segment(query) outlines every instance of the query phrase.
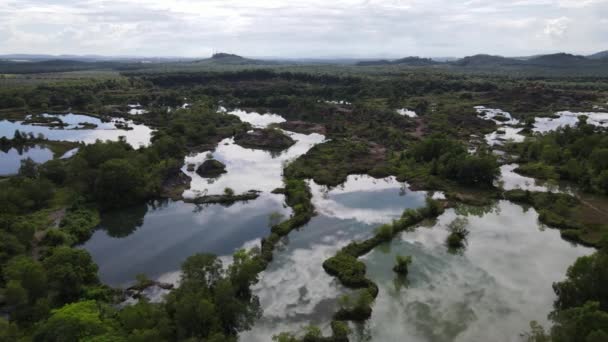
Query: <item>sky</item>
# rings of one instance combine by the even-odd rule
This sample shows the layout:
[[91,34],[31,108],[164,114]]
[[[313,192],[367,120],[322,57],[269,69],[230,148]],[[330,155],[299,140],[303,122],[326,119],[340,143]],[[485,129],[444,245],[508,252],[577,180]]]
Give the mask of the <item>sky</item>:
[[305,0],[12,0],[0,0],[0,54],[24,53],[43,54],[93,54],[109,56],[167,56],[204,57],[219,51],[254,57],[396,57],[413,56],[436,57],[458,57],[482,53],[516,56],[558,52],[585,54],[608,50],[608,0]]

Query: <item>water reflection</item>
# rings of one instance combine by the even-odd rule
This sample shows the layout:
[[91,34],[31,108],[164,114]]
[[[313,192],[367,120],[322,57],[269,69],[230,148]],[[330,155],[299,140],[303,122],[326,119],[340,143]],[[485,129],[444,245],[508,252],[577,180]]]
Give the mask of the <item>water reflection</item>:
[[[41,134],[49,140],[64,141],[77,141],[87,143],[93,143],[97,140],[118,140],[120,136],[124,136],[127,142],[135,148],[142,146],[146,146],[150,144],[152,130],[144,125],[136,124],[129,120],[115,119],[109,122],[105,122],[98,118],[76,114],[55,115],[49,114],[43,114],[42,117],[55,117],[60,119],[66,126],[61,128],[25,123],[21,121],[12,122],[7,120],[0,121],[0,137],[12,138],[16,130],[26,133],[32,133],[37,136]],[[133,129],[126,130],[118,129],[116,124],[125,125]]]
[[22,160],[30,158],[37,163],[43,163],[52,159],[53,158],[53,154],[51,150],[45,147],[36,145],[37,146],[26,146],[18,148],[11,148],[7,150],[0,150],[0,177],[17,173],[20,167]]
[[337,308],[337,298],[348,291],[334,278],[326,274],[322,267],[323,261],[332,256],[341,248],[356,239],[363,239],[371,235],[378,224],[388,222],[399,217],[405,208],[416,208],[424,205],[425,193],[410,191],[406,184],[398,182],[392,177],[378,180],[368,176],[349,176],[347,181],[341,186],[331,189],[309,182],[313,195],[313,202],[319,214],[304,227],[289,234],[288,239],[283,247],[275,253],[275,258],[266,271],[262,273],[260,282],[254,286],[254,292],[260,299],[264,314],[252,330],[241,334],[241,341],[270,341],[272,336],[284,331],[297,331],[310,324],[320,325],[327,331],[331,316]]
[[495,186],[499,186],[506,190],[512,190],[517,189],[540,192],[571,192],[568,188],[539,180],[521,175],[513,171],[520,165],[516,164],[509,164],[500,166],[500,176],[499,180],[495,182]]
[[543,133],[556,130],[556,129],[567,126],[574,127],[578,122],[580,116],[587,116],[587,123],[592,125],[604,127],[608,127],[608,113],[594,112],[578,112],[562,111],[555,114],[558,117],[551,118],[545,117],[539,118],[535,118],[534,128],[533,131]]
[[[468,216],[468,244],[461,254],[450,254],[445,244],[448,233],[447,227],[457,216],[455,209],[447,211],[432,228],[420,228],[413,232],[405,233],[391,243],[389,249],[376,249],[362,259],[367,264],[368,276],[380,286],[380,293],[375,304],[372,319],[366,324],[363,335],[371,336],[373,341],[516,341],[532,319],[547,325],[547,315],[551,310],[555,297],[551,289],[551,284],[562,279],[567,269],[578,257],[593,253],[592,249],[573,245],[561,239],[558,229],[546,229],[538,224],[538,213],[502,200],[495,209],[480,216]],[[391,269],[397,254],[413,256],[407,286],[395,285],[395,276]]]
[[290,209],[283,206],[284,199],[283,195],[263,194],[257,200],[248,202],[238,202],[229,207],[218,205],[197,206],[179,201],[152,202],[145,208],[137,207],[104,215],[101,226],[83,247],[90,252],[94,260],[99,266],[99,274],[102,281],[111,285],[120,286],[132,282],[136,274],[144,273],[151,278],[155,278],[163,274],[177,270],[187,257],[200,252],[212,253],[220,255],[229,255],[246,242],[268,235],[270,214],[276,212],[285,216],[290,215]]
[[[324,141],[324,136],[319,134],[312,134],[308,135],[285,132],[297,142],[287,150],[279,153],[245,148],[235,144],[233,138],[225,139],[219,143],[215,151],[207,151],[185,158],[185,164],[182,171],[192,178],[191,188],[183,193],[184,197],[191,198],[203,194],[221,194],[228,187],[233,189],[237,193],[242,193],[251,190],[256,190],[269,192],[283,185],[282,175],[284,164],[304,154],[313,146]],[[215,179],[202,178],[194,170],[208,158],[208,154],[225,164],[227,173]],[[188,171],[188,164],[195,164],[193,171]]]
[[230,115],[238,116],[241,121],[249,123],[254,127],[259,128],[264,128],[271,124],[285,122],[286,120],[281,116],[276,114],[268,113],[262,114],[255,112],[249,112],[239,109],[228,111],[224,108],[220,106],[220,111],[225,112]]

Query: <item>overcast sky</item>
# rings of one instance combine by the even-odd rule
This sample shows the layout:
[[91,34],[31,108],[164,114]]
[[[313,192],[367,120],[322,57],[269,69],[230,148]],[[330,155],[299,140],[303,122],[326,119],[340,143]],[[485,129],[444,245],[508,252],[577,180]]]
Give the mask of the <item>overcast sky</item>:
[[200,57],[209,55],[215,50],[250,56],[306,57],[345,57],[460,56],[483,53],[517,56],[562,51],[585,54],[608,49],[608,0],[304,0],[52,0],[0,0],[0,53],[79,54]]

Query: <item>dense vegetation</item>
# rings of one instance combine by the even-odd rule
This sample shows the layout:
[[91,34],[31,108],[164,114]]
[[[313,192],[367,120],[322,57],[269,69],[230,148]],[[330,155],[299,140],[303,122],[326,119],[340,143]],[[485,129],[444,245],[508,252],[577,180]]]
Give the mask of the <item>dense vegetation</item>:
[[608,136],[603,128],[594,126],[586,123],[586,117],[581,117],[576,128],[566,127],[560,130],[530,139],[519,147],[521,157],[526,163],[519,168],[518,172],[538,178],[560,181],[561,180],[575,183],[583,190],[608,195]]
[[[56,77],[3,75],[0,84],[0,118],[23,120],[26,113],[80,111],[106,118],[110,115],[127,117],[155,128],[151,146],[135,150],[124,141],[84,144],[73,158],[38,165],[26,159],[17,175],[0,180],[0,298],[8,319],[0,319],[0,340],[173,341],[177,340],[232,341],[260,315],[259,305],[249,289],[289,233],[305,224],[316,214],[305,178],[331,187],[342,183],[349,174],[363,173],[378,177],[392,175],[419,188],[446,191],[449,199],[463,200],[462,191],[476,191],[481,200],[499,194],[493,184],[500,170],[496,156],[482,147],[472,154],[466,150],[472,134],[479,137],[496,129],[495,123],[480,119],[472,106],[480,104],[504,108],[523,118],[567,108],[589,110],[605,101],[608,87],[602,78],[586,77],[515,78],[481,74],[468,75],[448,69],[432,70],[405,67],[401,65],[336,67],[270,65],[238,66],[246,62],[234,56],[219,56],[215,60],[171,65],[161,72],[154,65],[144,68],[140,65],[103,66],[128,72],[107,77],[79,78],[58,72],[99,66],[93,64],[37,63],[26,66],[0,65],[13,73],[54,72]],[[237,136],[245,146],[251,126],[230,115],[218,113],[219,106],[279,112],[288,120],[284,127],[299,127],[304,133],[321,132],[329,139],[288,164],[284,171],[284,188],[274,190],[284,194],[293,213],[287,220],[274,224],[258,250],[236,252],[233,264],[225,268],[215,255],[197,254],[184,262],[181,284],[161,303],[140,302],[117,310],[115,304],[122,299],[122,292],[99,283],[97,268],[86,251],[72,247],[89,239],[103,212],[141,204],[168,193],[188,151],[212,150],[223,138]],[[519,171],[539,178],[576,183],[584,191],[608,195],[608,141],[604,130],[582,123],[577,127],[534,137],[511,149],[523,163]],[[431,200],[424,209],[406,211],[400,219],[380,227],[370,239],[349,244],[323,264],[324,269],[357,292],[343,299],[331,325],[333,336],[324,338],[318,328],[308,327],[302,339],[288,332],[277,336],[276,341],[348,341],[348,320],[362,321],[369,317],[379,288],[366,277],[365,266],[358,258],[423,220],[439,215],[444,207]],[[606,292],[606,249],[602,249],[592,256],[581,258],[570,269],[566,280],[554,285],[558,298],[551,317],[556,325],[546,333],[538,326],[532,333],[539,340],[550,337],[555,341],[571,341],[583,336],[588,342],[606,340],[607,303]],[[561,229],[562,237],[601,248],[607,229],[602,216],[589,214],[589,206],[571,195],[517,191],[503,193],[506,199],[536,208],[541,222]],[[77,144],[50,142],[41,137],[17,133],[12,139],[0,138],[0,150],[46,144],[58,155]],[[463,222],[452,222],[447,245],[456,250],[465,246],[468,232]],[[462,61],[461,71],[489,70],[487,66],[510,62],[479,56]],[[263,130],[281,149],[292,144],[279,130]],[[150,112],[142,116],[129,115],[127,104],[140,103]],[[413,118],[396,114],[397,107],[414,110],[418,116]],[[228,188],[224,197],[228,204],[241,198]],[[517,66],[524,77],[529,68],[544,72],[545,66]],[[218,66],[224,57],[236,62],[227,71]],[[397,271],[406,274],[408,260],[398,259]],[[393,64],[428,63],[412,59]],[[502,70],[512,70],[512,65],[501,65]]]

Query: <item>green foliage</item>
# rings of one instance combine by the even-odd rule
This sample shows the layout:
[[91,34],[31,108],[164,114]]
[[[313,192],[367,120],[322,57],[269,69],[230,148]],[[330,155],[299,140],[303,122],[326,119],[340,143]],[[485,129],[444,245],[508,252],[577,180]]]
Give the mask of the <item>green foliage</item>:
[[551,330],[551,337],[554,342],[582,341],[591,342],[607,341],[608,337],[608,312],[600,309],[599,303],[595,302],[586,302],[580,306],[558,311],[551,314],[551,318],[555,323]]
[[410,168],[419,169],[418,173],[422,173],[426,176],[435,176],[454,181],[467,186],[492,187],[494,181],[497,177],[499,173],[499,167],[495,156],[485,151],[479,151],[472,155],[468,153],[464,146],[458,141],[439,135],[434,135],[413,144],[408,151],[409,160],[402,160],[396,161],[398,168],[403,168],[404,164]]
[[49,284],[48,289],[54,302],[59,303],[65,303],[77,300],[84,294],[85,287],[96,285],[100,282],[97,277],[97,265],[93,262],[91,257],[86,251],[79,249],[73,249],[65,246],[61,246],[52,250],[51,255],[42,261],[43,265],[46,270]]
[[95,190],[94,194],[96,198],[104,208],[118,208],[135,203],[144,198],[145,194],[143,174],[139,168],[126,159],[112,159],[101,164],[99,174],[95,183]]
[[409,266],[412,262],[412,258],[411,256],[407,256],[397,255],[396,258],[396,263],[394,267],[393,266],[393,271],[401,275],[407,276],[406,275],[408,274],[409,270]]
[[450,233],[446,240],[447,247],[453,250],[459,249],[465,246],[467,236],[469,235],[469,231],[465,228],[468,224],[468,220],[462,217],[458,217],[451,222],[448,226]]
[[[70,236],[73,243],[82,243],[88,240],[92,234],[94,229],[100,222],[99,213],[93,209],[78,207],[74,207],[66,212],[66,214],[60,224],[60,230]],[[54,233],[55,237],[59,238],[58,233]]]
[[[341,140],[333,140],[320,144],[316,145],[305,154],[291,163],[286,167],[284,172],[286,177],[292,179],[312,179],[318,184],[334,186],[338,185],[344,182],[349,174],[365,174],[375,169],[378,169],[379,164],[383,164],[385,158],[384,153],[365,141],[339,139]],[[385,176],[388,174],[381,174],[378,176]]]
[[608,289],[605,285],[608,281],[608,254],[604,251],[599,251],[592,255],[580,257],[567,271],[567,279],[561,282],[555,283],[553,287],[558,297],[555,303],[556,310],[563,310],[582,305],[587,302],[597,302],[601,310],[608,311]]
[[536,177],[547,179],[570,181],[580,186],[583,190],[603,194],[608,194],[608,176],[605,172],[608,168],[608,139],[605,130],[586,123],[582,121],[575,127],[565,127],[556,131],[537,136],[518,146],[518,151],[527,164],[521,165],[518,171]]
[[43,323],[36,329],[33,340],[36,341],[78,341],[104,334],[112,330],[105,320],[106,312],[109,308],[102,308],[101,305],[93,301],[84,301],[66,305],[58,309],[53,311],[49,319]]

